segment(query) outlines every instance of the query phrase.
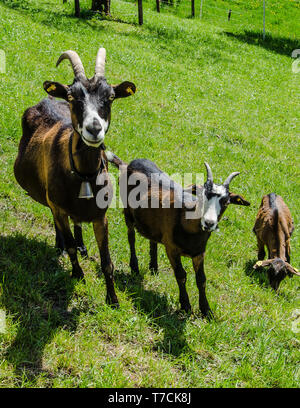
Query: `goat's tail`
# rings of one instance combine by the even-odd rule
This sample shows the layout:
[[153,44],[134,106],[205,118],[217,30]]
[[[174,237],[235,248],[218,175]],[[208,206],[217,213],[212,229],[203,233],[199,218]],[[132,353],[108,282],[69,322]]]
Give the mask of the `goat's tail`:
[[127,166],[127,163],[123,162],[120,158],[110,151],[106,151],[105,153],[108,161],[114,165],[115,167],[119,168],[121,166]]

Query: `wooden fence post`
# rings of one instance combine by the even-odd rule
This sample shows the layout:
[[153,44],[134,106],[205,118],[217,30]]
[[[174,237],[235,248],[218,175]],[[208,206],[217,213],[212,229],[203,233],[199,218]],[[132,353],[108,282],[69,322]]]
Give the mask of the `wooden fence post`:
[[142,0],[138,0],[138,13],[139,25],[143,25],[143,11]]
[[202,19],[202,15],[203,5],[203,0],[201,0],[200,11],[200,19]]
[[80,0],[75,0],[75,15],[76,17],[80,17]]
[[160,11],[160,0],[156,0],[156,9],[159,14]]
[[265,27],[265,0],[263,2],[263,40],[265,40],[265,34],[266,36]]

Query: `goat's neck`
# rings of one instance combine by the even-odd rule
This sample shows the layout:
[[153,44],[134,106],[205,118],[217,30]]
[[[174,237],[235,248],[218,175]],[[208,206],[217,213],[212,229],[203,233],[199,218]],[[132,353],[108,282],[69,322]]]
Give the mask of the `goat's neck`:
[[99,170],[101,163],[101,157],[103,153],[101,147],[96,148],[88,146],[83,142],[80,136],[77,132],[74,132],[72,138],[72,155],[75,167],[78,172],[83,175],[90,175],[95,173]]
[[[195,209],[191,211],[187,211],[186,209],[183,209],[182,218],[182,222],[181,220],[182,225],[185,229],[191,233],[197,233],[202,229],[201,224],[202,204],[199,199],[197,199],[195,207]],[[192,218],[187,218],[188,215],[192,216]]]

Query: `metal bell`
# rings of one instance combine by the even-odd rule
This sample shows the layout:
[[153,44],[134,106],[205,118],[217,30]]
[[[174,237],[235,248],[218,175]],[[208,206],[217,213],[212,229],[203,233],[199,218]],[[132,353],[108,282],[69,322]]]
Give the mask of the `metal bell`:
[[78,198],[81,198],[90,199],[94,197],[93,192],[91,187],[90,182],[87,181],[83,181],[81,184],[80,190]]

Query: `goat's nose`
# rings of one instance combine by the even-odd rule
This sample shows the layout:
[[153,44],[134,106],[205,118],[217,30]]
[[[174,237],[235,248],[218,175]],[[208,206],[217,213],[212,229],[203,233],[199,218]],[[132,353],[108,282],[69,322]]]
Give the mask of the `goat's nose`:
[[205,221],[205,226],[207,229],[211,229],[214,225],[215,223],[211,221]]
[[87,131],[93,135],[95,137],[97,137],[99,133],[102,129],[102,127],[100,123],[97,119],[94,119],[92,124],[86,127]]

